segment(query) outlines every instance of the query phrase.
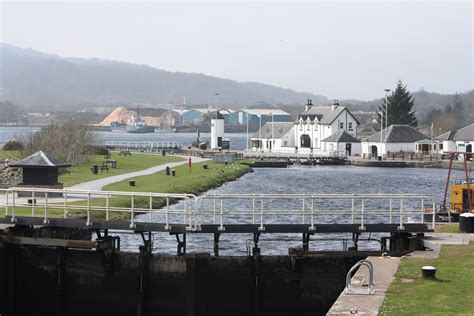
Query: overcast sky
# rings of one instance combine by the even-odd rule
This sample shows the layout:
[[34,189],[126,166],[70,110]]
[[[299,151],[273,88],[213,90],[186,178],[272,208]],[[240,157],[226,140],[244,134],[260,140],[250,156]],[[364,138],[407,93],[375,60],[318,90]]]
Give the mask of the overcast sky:
[[146,2],[136,3],[131,1],[118,3],[102,2],[64,3],[29,3],[1,2],[1,41],[15,45],[62,56],[87,58],[94,57],[149,65],[169,71],[197,72],[240,81],[255,81],[325,95],[331,98],[347,98],[370,99],[383,96],[385,88],[393,88],[398,80],[404,81],[412,92],[421,88],[442,93],[451,93],[473,89],[473,1],[455,2],[425,1],[412,3],[396,2],[305,2],[296,4],[288,2],[233,3],[225,2],[178,3]]

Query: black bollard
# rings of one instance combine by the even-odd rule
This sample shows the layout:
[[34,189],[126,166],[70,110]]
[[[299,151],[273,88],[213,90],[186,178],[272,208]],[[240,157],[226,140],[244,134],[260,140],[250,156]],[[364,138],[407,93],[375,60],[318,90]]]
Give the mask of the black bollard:
[[420,269],[422,269],[422,278],[425,279],[432,279],[436,278],[436,268],[431,266],[424,266]]
[[168,165],[166,168],[166,175],[169,176],[170,176],[170,168]]
[[135,187],[136,185],[136,184],[135,180],[129,180],[129,186]]
[[166,151],[164,150],[162,150],[162,156],[165,156],[166,155]]
[[203,169],[208,169],[208,164],[203,164]]
[[173,169],[171,170],[172,176],[176,176],[176,172],[175,169]]

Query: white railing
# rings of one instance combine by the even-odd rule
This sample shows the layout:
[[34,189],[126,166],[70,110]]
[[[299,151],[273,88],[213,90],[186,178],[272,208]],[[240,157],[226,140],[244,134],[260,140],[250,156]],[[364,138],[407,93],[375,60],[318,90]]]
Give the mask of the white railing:
[[[15,222],[18,215],[44,218],[42,223],[47,224],[51,218],[67,218],[81,216],[86,216],[86,226],[91,226],[94,220],[110,220],[117,219],[114,213],[129,213],[126,217],[120,217],[130,221],[130,228],[134,228],[138,220],[135,215],[142,214],[148,214],[139,221],[165,223],[165,229],[171,229],[172,224],[183,224],[192,229],[192,211],[194,195],[186,194],[153,193],[139,192],[97,191],[58,189],[22,188],[11,188],[9,189],[0,189],[0,207],[4,208],[5,217],[11,216],[11,222]],[[184,201],[182,209],[177,209],[169,206],[178,200]],[[118,204],[127,206],[115,206],[115,200],[119,200]]]
[[105,143],[106,147],[121,148],[146,149],[167,149],[182,148],[182,142],[172,141],[108,141]]
[[[403,230],[406,223],[425,223],[425,214],[431,214],[431,230],[435,224],[435,200],[429,196],[410,194],[399,195],[395,194],[223,194],[221,195],[206,195],[197,198],[194,206],[193,215],[194,229],[199,230],[202,225],[210,224],[219,225],[219,230],[225,231],[226,224],[249,224],[258,225],[260,231],[265,231],[265,226],[269,224],[308,224],[310,230],[317,231],[316,224],[357,224],[360,230],[365,230],[367,224],[398,224],[398,229]],[[429,209],[424,207],[429,205]]]
[[[87,227],[97,220],[106,221],[118,219],[114,214],[118,212],[129,214],[124,218],[130,222],[130,228],[135,228],[135,223],[142,222],[163,223],[166,229],[171,229],[172,225],[185,225],[187,230],[201,231],[201,225],[218,225],[218,230],[225,231],[226,225],[245,224],[258,225],[259,231],[265,231],[267,225],[275,224],[296,225],[308,225],[309,230],[317,232],[317,224],[356,224],[360,231],[364,231],[367,224],[396,224],[399,230],[403,230],[405,224],[425,224],[425,214],[431,214],[429,229],[434,229],[435,221],[435,202],[432,197],[413,194],[243,194],[210,194],[198,197],[188,194],[104,191],[92,191],[61,189],[18,188],[0,189],[0,207],[4,208],[4,215],[11,218],[11,222],[15,222],[18,216],[40,217],[46,225],[53,218],[73,218],[79,216],[85,216]],[[175,206],[169,206],[177,201],[183,201]],[[148,215],[137,217],[140,213]]]

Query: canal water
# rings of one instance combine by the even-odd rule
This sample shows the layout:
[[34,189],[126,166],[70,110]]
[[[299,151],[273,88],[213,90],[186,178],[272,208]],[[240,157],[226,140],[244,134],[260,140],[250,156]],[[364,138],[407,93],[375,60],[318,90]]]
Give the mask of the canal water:
[[[375,168],[344,166],[318,166],[310,167],[282,169],[266,168],[256,168],[254,173],[250,173],[245,175],[237,181],[227,183],[220,187],[207,192],[207,194],[245,194],[249,193],[298,194],[377,194],[415,194],[428,195],[435,198],[436,203],[441,203],[447,174],[447,169],[391,168]],[[302,247],[302,234],[261,234],[259,245],[263,254],[283,255],[288,253],[288,247]],[[253,238],[252,234],[221,234],[219,246],[220,253],[224,255],[243,255],[247,253],[246,242]],[[343,241],[330,239],[351,239],[351,234],[314,234],[310,243],[310,250],[343,250]],[[187,252],[204,252],[213,253],[213,234],[187,234]],[[176,253],[176,237],[165,233],[155,233],[154,238],[154,252],[167,253]],[[141,237],[136,234],[120,234],[123,250],[136,252],[141,244]],[[378,242],[370,241],[360,241],[359,250],[377,250],[381,247]],[[462,172],[455,170],[451,179],[462,179]],[[288,200],[287,208],[294,208],[295,201]],[[173,206],[176,209],[183,209],[183,205],[179,203]],[[326,219],[327,224],[335,221],[333,216]],[[379,239],[383,234],[372,234],[371,237]],[[360,239],[368,238],[368,234],[363,234]],[[340,205],[348,209],[349,205]],[[342,216],[341,221],[348,222]],[[140,219],[147,220],[145,215]],[[284,204],[278,207],[284,209]]]

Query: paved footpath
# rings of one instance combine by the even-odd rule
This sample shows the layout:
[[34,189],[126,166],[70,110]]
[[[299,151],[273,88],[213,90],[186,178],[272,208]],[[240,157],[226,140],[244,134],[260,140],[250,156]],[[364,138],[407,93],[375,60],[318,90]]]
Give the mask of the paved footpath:
[[[183,165],[188,163],[187,158],[183,156],[186,160],[178,162],[173,163],[169,163],[156,166],[143,170],[135,172],[118,175],[85,182],[65,188],[67,189],[76,190],[80,190],[101,191],[105,186],[125,180],[130,179],[136,177],[150,175],[164,170],[168,167],[172,168]],[[210,159],[205,159],[197,157],[192,157],[192,164],[197,163],[205,161]]]
[[[400,263],[400,258],[392,257],[385,258],[377,257],[369,257],[367,258],[374,266],[374,279],[375,295],[349,295],[342,292],[327,314],[332,316],[356,314],[363,315],[377,315],[385,297],[386,292],[392,281]],[[425,251],[415,251],[404,256],[407,258],[420,258],[433,259],[438,257],[441,245],[466,245],[470,242],[474,242],[474,234],[456,233],[428,233],[421,240],[423,245],[428,249]],[[362,280],[367,273],[366,269],[364,268],[358,270],[352,279],[352,283],[357,288],[361,288]]]

